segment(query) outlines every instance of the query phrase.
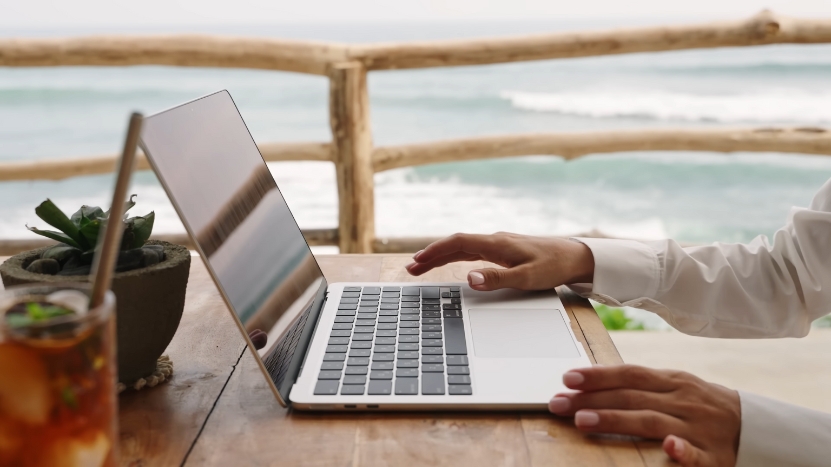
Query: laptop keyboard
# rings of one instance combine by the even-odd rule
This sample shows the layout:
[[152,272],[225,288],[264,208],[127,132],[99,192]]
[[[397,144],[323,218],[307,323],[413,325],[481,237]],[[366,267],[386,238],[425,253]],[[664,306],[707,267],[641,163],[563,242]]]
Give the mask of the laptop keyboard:
[[461,308],[461,293],[459,287],[344,287],[314,392],[315,395],[472,395],[472,389]]

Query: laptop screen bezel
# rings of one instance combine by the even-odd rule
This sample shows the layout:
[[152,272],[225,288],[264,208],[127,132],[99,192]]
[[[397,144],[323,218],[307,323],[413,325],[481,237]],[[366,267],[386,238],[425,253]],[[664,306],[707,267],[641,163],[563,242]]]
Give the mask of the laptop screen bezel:
[[[311,310],[294,353],[291,358],[286,376],[281,387],[277,387],[255,347],[238,316],[230,299],[200,244],[194,231],[183,214],[180,207],[169,188],[168,182],[162,174],[151,153],[144,142],[144,132],[138,142],[156,176],[166,193],[169,199],[185,228],[228,309],[236,325],[276,398],[282,407],[290,406],[290,392],[299,375],[323,309],[328,288],[328,283],[313,253],[312,257],[321,273],[321,284],[316,293],[311,305]],[[262,159],[262,163],[266,166],[266,162],[259,150],[235,102],[228,91],[224,89],[200,97],[145,117],[145,121],[204,99],[220,94],[225,94],[232,104]],[[301,310],[300,314],[288,325],[281,335],[280,340],[290,331],[305,310]],[[289,208],[293,220],[296,224],[294,215]],[[307,248],[311,249],[306,241]]]

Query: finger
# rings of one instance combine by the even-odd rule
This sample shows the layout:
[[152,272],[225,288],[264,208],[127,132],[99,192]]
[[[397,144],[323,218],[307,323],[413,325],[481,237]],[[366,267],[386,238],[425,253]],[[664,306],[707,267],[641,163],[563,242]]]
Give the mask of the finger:
[[605,409],[628,410],[653,410],[675,416],[679,415],[674,412],[671,400],[662,393],[629,389],[615,389],[602,391],[565,394],[558,394],[549,403],[549,410],[553,413],[563,416],[570,416],[581,409]]
[[563,384],[569,388],[584,391],[593,391],[624,388],[637,389],[646,391],[663,392],[668,392],[677,388],[678,384],[677,376],[679,372],[652,369],[634,365],[615,365],[613,366],[601,366],[572,370],[563,375]]
[[414,255],[413,259],[418,263],[428,263],[442,256],[450,255],[459,252],[481,255],[484,257],[489,256],[493,256],[496,252],[496,248],[493,236],[487,235],[457,233],[448,237],[439,240],[429,245],[423,250]]
[[680,464],[685,467],[697,467],[715,464],[710,461],[706,453],[693,445],[684,439],[674,435],[668,435],[663,442],[663,448],[669,457]]
[[433,269],[453,262],[464,261],[472,261],[482,259],[479,255],[462,252],[456,252],[451,254],[440,256],[428,262],[423,263],[415,262],[405,266],[406,270],[412,275],[417,276],[421,275]]
[[636,410],[632,411],[622,410],[584,410],[576,411],[574,420],[577,428],[585,432],[630,435],[653,439],[662,439],[672,433],[684,433],[684,425],[682,421],[669,415],[650,410]]
[[528,289],[531,285],[528,279],[527,267],[523,266],[519,266],[511,268],[505,269],[488,268],[475,270],[468,273],[468,282],[471,287],[476,290],[487,291],[505,288]]

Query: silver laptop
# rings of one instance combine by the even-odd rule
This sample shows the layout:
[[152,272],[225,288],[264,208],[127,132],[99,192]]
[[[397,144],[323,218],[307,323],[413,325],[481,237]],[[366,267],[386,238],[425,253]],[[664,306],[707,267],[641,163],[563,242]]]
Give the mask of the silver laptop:
[[[565,390],[560,378],[566,370],[591,364],[572,331],[557,292],[526,293],[512,290],[481,292],[470,289],[466,283],[327,283],[228,91],[220,91],[146,118],[140,144],[196,246],[280,404],[302,409],[320,410],[507,409],[544,409],[554,393]],[[269,335],[265,345],[257,350],[248,335],[257,329]]]

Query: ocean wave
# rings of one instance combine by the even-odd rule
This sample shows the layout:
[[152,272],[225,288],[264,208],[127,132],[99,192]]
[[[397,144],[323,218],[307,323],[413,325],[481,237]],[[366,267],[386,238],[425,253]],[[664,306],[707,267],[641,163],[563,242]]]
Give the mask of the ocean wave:
[[794,91],[786,91],[752,94],[722,95],[700,95],[661,91],[573,91],[558,93],[549,93],[506,91],[499,95],[518,109],[539,112],[547,112],[596,118],[635,118],[655,120],[738,123],[742,122],[759,123],[786,123],[819,124],[831,122],[831,93],[816,94]]

